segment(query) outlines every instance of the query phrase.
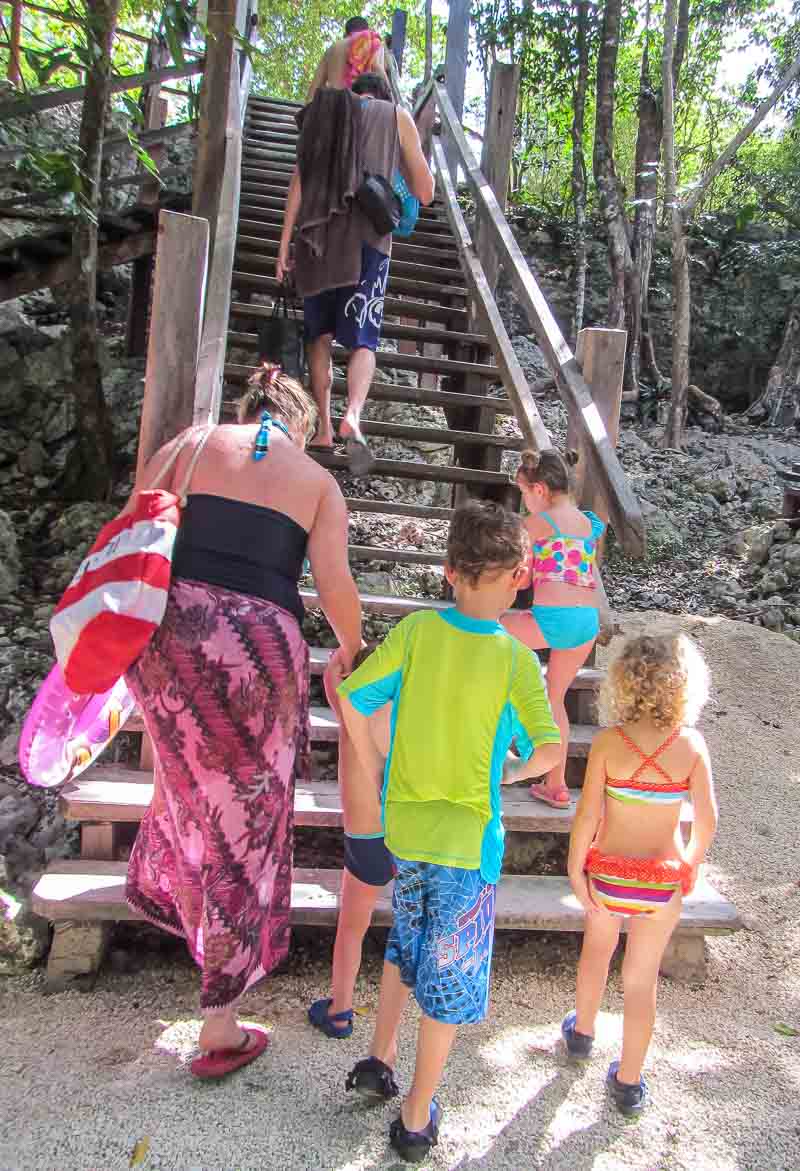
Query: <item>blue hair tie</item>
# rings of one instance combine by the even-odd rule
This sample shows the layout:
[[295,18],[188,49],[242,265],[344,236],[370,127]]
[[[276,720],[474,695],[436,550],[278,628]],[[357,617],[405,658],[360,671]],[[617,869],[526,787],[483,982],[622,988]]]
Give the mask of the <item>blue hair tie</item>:
[[253,454],[253,459],[257,462],[263,459],[268,453],[273,422],[270,412],[266,409],[262,412],[260,428],[257,434]]

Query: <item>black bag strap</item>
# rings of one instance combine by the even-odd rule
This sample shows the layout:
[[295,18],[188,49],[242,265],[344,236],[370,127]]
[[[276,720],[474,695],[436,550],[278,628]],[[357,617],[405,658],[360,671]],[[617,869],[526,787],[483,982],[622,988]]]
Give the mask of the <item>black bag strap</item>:
[[298,313],[290,277],[286,275],[274,299],[272,316],[297,321]]

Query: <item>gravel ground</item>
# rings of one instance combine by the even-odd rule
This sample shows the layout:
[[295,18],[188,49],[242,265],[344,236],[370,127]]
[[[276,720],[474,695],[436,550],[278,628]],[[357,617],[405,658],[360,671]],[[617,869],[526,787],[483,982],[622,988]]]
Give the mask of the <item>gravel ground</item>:
[[[747,928],[738,935],[709,941],[710,973],[703,988],[662,982],[658,1027],[647,1070],[655,1105],[637,1124],[627,1124],[605,1103],[602,1082],[608,1060],[617,1055],[621,1028],[619,979],[615,972],[599,1028],[596,1058],[583,1068],[570,1068],[556,1039],[561,1016],[571,1006],[575,945],[572,940],[501,936],[498,943],[491,1017],[484,1025],[462,1030],[441,1093],[445,1113],[441,1142],[429,1166],[454,1171],[629,1169],[633,1171],[795,1171],[800,1165],[800,1038],[781,1035],[775,1025],[800,1026],[800,904],[797,728],[799,719],[800,648],[783,636],[727,620],[625,615],[625,631],[682,626],[700,638],[714,671],[715,693],[705,721],[716,769],[723,818],[710,869],[713,881],[739,906]],[[266,1057],[220,1086],[197,1085],[185,1067],[197,1037],[196,978],[188,962],[171,952],[142,952],[136,974],[103,973],[92,995],[70,993],[42,999],[39,975],[0,984],[0,1168],[4,1171],[117,1171],[136,1164],[146,1171],[348,1171],[397,1166],[385,1138],[393,1107],[367,1112],[343,1095],[344,1072],[367,1048],[378,966],[375,944],[357,994],[366,1016],[357,1019],[354,1039],[341,1044],[320,1038],[304,1024],[304,1006],[326,986],[330,938],[300,935],[287,971],[250,995],[247,1018],[276,1026]],[[410,1074],[407,1045],[399,1076],[406,1085]],[[130,1163],[137,1143],[148,1148],[140,1162]]]

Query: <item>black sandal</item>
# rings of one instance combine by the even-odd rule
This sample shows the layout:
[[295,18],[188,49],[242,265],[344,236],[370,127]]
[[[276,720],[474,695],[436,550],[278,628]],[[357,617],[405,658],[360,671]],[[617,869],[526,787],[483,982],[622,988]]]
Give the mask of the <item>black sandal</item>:
[[399,1089],[395,1080],[393,1069],[375,1057],[370,1058],[359,1061],[347,1075],[345,1085],[346,1090],[354,1090],[364,1097],[373,1102],[382,1102],[390,1100],[399,1095]]

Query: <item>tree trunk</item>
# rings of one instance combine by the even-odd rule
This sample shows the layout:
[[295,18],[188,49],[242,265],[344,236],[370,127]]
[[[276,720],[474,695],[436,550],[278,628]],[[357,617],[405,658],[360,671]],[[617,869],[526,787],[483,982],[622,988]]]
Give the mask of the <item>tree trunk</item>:
[[12,11],[11,16],[11,25],[9,33],[9,56],[7,70],[7,79],[12,86],[19,87],[21,81],[20,58],[22,19],[22,0],[11,0]]
[[770,427],[800,427],[800,296],[798,296],[791,307],[780,350],[770,371],[765,389],[744,413],[744,417],[767,423]]
[[669,415],[664,440],[666,447],[680,450],[686,420],[689,378],[689,345],[691,320],[690,281],[687,245],[682,210],[677,198],[677,178],[675,152],[674,86],[673,73],[676,28],[678,15],[676,0],[666,0],[664,22],[664,43],[662,59],[663,112],[663,137],[665,172],[665,203],[670,215],[672,243],[673,337],[672,360],[672,389]]
[[588,23],[589,11],[589,0],[577,0],[577,17],[576,21],[578,62],[576,82],[574,92],[574,113],[572,125],[572,187],[575,221],[575,262],[576,270],[575,303],[572,334],[574,344],[583,325],[585,298],[587,257],[586,224],[586,194],[587,180],[583,141],[585,121],[585,111],[589,69]]
[[656,366],[654,350],[649,324],[649,284],[653,257],[662,130],[662,113],[659,97],[651,85],[649,59],[649,9],[648,5],[646,37],[642,58],[638,104],[638,125],[635,154],[635,207],[632,246],[632,257],[638,273],[640,311],[638,336],[628,335],[628,351],[630,358],[632,393],[638,397],[639,378],[643,369],[652,377],[655,372],[655,384],[660,385],[661,377]]
[[100,178],[105,119],[110,90],[111,50],[120,0],[87,0],[87,42],[93,50],[94,64],[87,74],[79,138],[81,169],[80,204],[73,233],[73,253],[80,261],[80,275],[73,285],[70,311],[72,352],[72,392],[75,400],[77,441],[66,474],[65,492],[75,498],[104,498],[111,488],[113,442],[110,416],[105,402],[99,358],[96,308],[98,243],[97,216],[100,203]]
[[425,5],[425,60],[423,85],[427,85],[430,80],[432,75],[433,53],[433,17],[432,6],[433,0],[426,0]]
[[[614,95],[621,23],[622,0],[607,0],[604,11],[597,67],[596,116],[593,168],[601,209],[607,230],[611,280],[607,321],[610,328],[626,328],[630,338],[639,339],[640,295],[638,274],[635,268],[631,251],[629,234],[630,228],[624,209],[624,194],[617,176],[613,156],[614,134]],[[624,389],[629,395],[638,392],[638,348],[632,363],[630,347],[626,353]]]

